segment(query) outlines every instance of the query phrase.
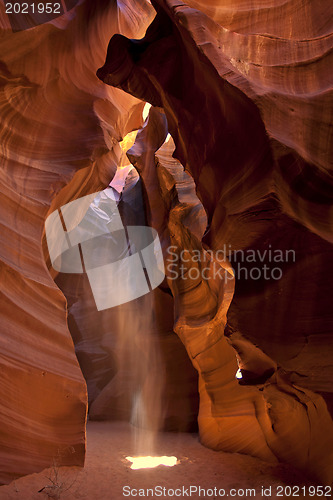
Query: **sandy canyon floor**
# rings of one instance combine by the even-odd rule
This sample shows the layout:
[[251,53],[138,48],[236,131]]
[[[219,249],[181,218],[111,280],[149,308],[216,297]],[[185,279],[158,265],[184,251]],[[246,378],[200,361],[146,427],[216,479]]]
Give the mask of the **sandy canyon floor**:
[[[52,467],[39,473],[23,477],[6,486],[0,487],[0,500],[42,500],[50,498],[62,499],[115,500],[127,498],[204,498],[217,499],[225,497],[234,498],[271,498],[296,497],[315,498],[309,494],[310,481],[291,468],[282,464],[272,465],[255,458],[243,455],[212,451],[200,445],[197,434],[160,433],[155,439],[155,455],[177,456],[178,461],[175,467],[160,466],[154,469],[132,470],[126,457],[135,455],[133,429],[129,424],[108,422],[89,422],[87,426],[87,450],[86,463],[84,469],[73,467]],[[306,492],[304,496],[302,486]]]

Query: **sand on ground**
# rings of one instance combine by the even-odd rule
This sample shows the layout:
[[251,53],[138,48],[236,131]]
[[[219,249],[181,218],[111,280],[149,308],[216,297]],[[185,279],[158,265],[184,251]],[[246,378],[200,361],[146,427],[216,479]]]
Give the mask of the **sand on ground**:
[[309,488],[313,483],[287,465],[281,464],[267,464],[259,459],[236,453],[215,452],[200,445],[197,434],[173,433],[159,433],[155,440],[155,455],[177,456],[178,464],[173,467],[160,466],[154,469],[132,470],[126,456],[135,456],[135,433],[133,427],[129,424],[117,422],[89,422],[87,426],[87,453],[85,467],[52,467],[37,474],[33,474],[20,478],[5,486],[0,487],[0,500],[45,500],[52,498],[64,500],[75,499],[98,500],[119,500],[129,498],[188,498],[197,499],[208,498],[215,500],[222,498],[293,498],[297,497],[314,498]]

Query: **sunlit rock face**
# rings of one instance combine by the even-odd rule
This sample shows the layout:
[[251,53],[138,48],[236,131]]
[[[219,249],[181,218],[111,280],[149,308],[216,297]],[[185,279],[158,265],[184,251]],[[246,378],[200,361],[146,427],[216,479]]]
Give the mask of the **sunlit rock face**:
[[[199,425],[202,442],[217,449],[247,452],[272,461],[274,457],[291,463],[324,481],[332,481],[332,422],[322,395],[331,408],[332,394],[332,345],[331,338],[332,316],[328,286],[332,273],[332,185],[330,171],[330,104],[331,97],[329,78],[331,40],[326,18],[309,9],[304,2],[277,3],[269,9],[252,8],[246,1],[218,6],[205,2],[161,1],[152,2],[158,13],[143,40],[134,42],[117,35],[110,40],[105,64],[96,72],[100,79],[164,109],[176,147],[174,154],[193,177],[198,195],[208,216],[208,231],[200,233],[191,222],[191,208],[174,206],[174,193],[164,187],[165,177],[159,179],[160,187],[170,201],[168,221],[170,240],[179,249],[225,251],[235,269],[236,285],[234,298],[228,311],[230,291],[222,284],[193,283],[189,289],[182,280],[168,281],[175,300],[175,330],[183,341],[199,375],[200,402]],[[231,381],[231,373],[237,371],[236,350],[244,374],[242,387]],[[268,273],[282,271],[278,279],[263,276],[263,264]],[[268,257],[268,250],[281,251],[280,258]],[[249,278],[259,265],[259,277]],[[238,274],[238,266],[246,268]],[[256,257],[249,259],[250,250]]]
[[66,299],[52,279],[46,266],[42,246],[44,223],[48,213],[68,201],[103,188],[108,184],[116,169],[120,150],[118,143],[127,132],[141,125],[142,103],[121,91],[109,88],[97,79],[95,72],[102,63],[110,35],[120,32],[132,37],[142,36],[152,17],[152,8],[144,2],[122,2],[121,7],[109,2],[85,2],[61,18],[30,30],[12,33],[2,3],[0,7],[2,32],[0,44],[1,62],[0,90],[1,124],[1,258],[0,417],[0,483],[22,474],[31,473],[56,463],[82,465],[84,461],[87,402],[86,385],[75,354],[73,342],[67,326]]
[[[310,6],[306,1],[272,2],[268,9],[246,1],[215,2],[190,0],[185,4],[171,0],[152,2],[158,13],[143,43],[130,41],[143,37],[156,12],[146,1],[84,1],[64,16],[31,30],[13,33],[2,3],[0,52],[1,160],[1,305],[0,370],[0,482],[56,464],[84,464],[85,424],[89,404],[90,419],[119,418],[130,419],[135,374],[128,363],[128,370],[119,371],[119,359],[130,360],[122,332],[128,308],[97,313],[86,276],[57,274],[52,268],[45,245],[44,223],[48,214],[69,201],[106,188],[120,163],[119,141],[129,132],[142,126],[143,100],[155,105],[128,156],[140,174],[144,188],[147,222],[158,230],[166,262],[168,245],[205,255],[225,248],[236,271],[238,263],[249,272],[259,264],[283,268],[282,279],[247,279],[244,271],[234,278],[227,260],[217,264],[227,272],[228,280],[194,280],[189,284],[168,278],[154,294],[154,321],[150,326],[166,369],[162,429],[192,430],[197,410],[197,376],[200,395],[199,425],[202,443],[216,449],[248,453],[271,461],[284,459],[326,484],[332,480],[331,421],[321,394],[330,405],[332,400],[332,373],[330,284],[332,276],[332,185],[330,175],[330,73],[329,1]],[[259,258],[268,248],[295,252],[288,262],[268,262],[268,257]],[[245,261],[236,250],[256,252],[256,261]],[[131,315],[142,312],[141,301],[132,304]],[[175,140],[163,145],[168,129]],[[239,383],[235,377],[240,365],[243,376]]]

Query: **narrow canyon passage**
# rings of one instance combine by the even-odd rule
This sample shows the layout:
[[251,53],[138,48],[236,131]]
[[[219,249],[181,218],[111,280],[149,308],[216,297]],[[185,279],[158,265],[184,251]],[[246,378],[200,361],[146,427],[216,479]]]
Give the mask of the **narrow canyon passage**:
[[[126,481],[135,489],[153,487],[156,481],[173,489],[184,486],[218,487],[242,497],[253,487],[258,497],[278,495],[278,484],[284,496],[330,496],[333,477],[333,344],[332,285],[333,272],[332,91],[333,6],[329,0],[272,0],[269,5],[255,0],[185,0],[66,0],[50,5],[0,2],[0,282],[0,498],[95,498],[123,498]],[[130,459],[140,455],[167,455],[178,463],[172,467],[160,466],[148,471],[132,470]]]
[[[127,294],[135,275],[126,280],[127,259],[145,246],[147,241],[120,240],[118,232],[113,231],[119,214],[125,231],[129,234],[136,228],[141,231],[147,229],[141,180],[137,171],[125,158],[126,165],[119,167],[109,186],[94,199],[76,229],[83,235],[89,229],[91,235],[101,229],[102,235],[91,240],[92,245],[89,253],[83,242],[81,246],[85,265],[92,268],[115,261],[120,271],[120,281],[115,275],[111,267],[105,269],[102,275],[93,281],[84,274],[59,273],[55,280],[67,299],[68,307],[68,323],[81,369],[87,383],[89,404],[88,416],[90,420],[123,420],[134,424],[137,454],[153,452],[154,433],[162,429],[175,431],[196,430],[198,408],[197,375],[181,342],[173,331],[173,301],[170,290],[155,288],[142,295],[139,289],[136,298],[128,299]],[[96,301],[97,295],[103,299],[105,304],[99,298],[99,310]],[[60,269],[68,257],[65,253]]]

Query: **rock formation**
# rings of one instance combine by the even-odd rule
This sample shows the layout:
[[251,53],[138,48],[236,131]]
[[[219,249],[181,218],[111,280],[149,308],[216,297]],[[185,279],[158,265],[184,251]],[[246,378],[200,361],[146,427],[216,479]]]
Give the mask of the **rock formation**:
[[[260,27],[260,8],[249,20],[249,26],[239,17],[239,33],[230,9],[238,10],[236,6],[213,10],[218,19],[219,25],[189,3],[162,1],[152,2],[158,13],[142,40],[131,41],[117,34],[110,41],[105,64],[96,73],[105,83],[120,88],[165,110],[170,132],[176,144],[175,156],[193,177],[198,195],[208,215],[208,228],[202,240],[206,246],[202,248],[197,235],[192,236],[183,219],[189,212],[181,205],[170,210],[169,229],[178,252],[211,249],[217,252],[226,247],[237,256],[236,250],[258,252],[279,249],[294,256],[293,262],[281,258],[285,276],[278,280],[262,277],[249,279],[236,276],[237,288],[229,313],[228,339],[241,356],[240,363],[249,384],[271,377],[260,389],[236,387],[229,364],[237,368],[235,356],[222,333],[232,292],[228,292],[227,279],[223,291],[213,293],[205,280],[176,280],[168,282],[176,300],[175,330],[183,341],[199,373],[200,402],[199,425],[202,442],[217,449],[248,452],[269,459],[273,456],[294,464],[322,480],[329,481],[332,476],[331,455],[332,424],[324,400],[304,387],[319,391],[331,402],[329,375],[325,384],[320,375],[330,363],[326,356],[315,362],[305,344],[322,345],[331,352],[331,342],[327,333],[329,310],[329,293],[319,305],[325,312],[309,314],[308,304],[316,301],[306,287],[308,280],[323,280],[322,265],[328,273],[331,268],[326,252],[330,252],[332,236],[330,214],[332,191],[329,169],[329,93],[328,62],[331,41],[324,21],[310,27],[307,22],[295,29],[293,16],[289,34],[263,31],[267,17],[263,15]],[[303,274],[305,253],[304,242],[307,248],[316,248],[316,262],[311,268],[312,279]],[[321,134],[315,144],[309,137],[319,121]],[[244,270],[253,274],[252,261],[247,257]],[[285,314],[297,305],[299,309],[292,320]],[[291,288],[301,286],[300,297],[292,297]],[[249,340],[264,350],[269,357],[251,347]],[[264,259],[269,270],[273,271],[271,258]],[[307,371],[302,361],[316,367]],[[287,8],[280,16],[289,17]],[[292,357],[297,359],[294,370]]]
[[1,408],[0,415],[0,483],[48,467],[54,463],[82,465],[84,461],[87,402],[86,385],[75,354],[73,342],[67,326],[66,299],[54,282],[46,265],[42,245],[45,218],[55,209],[70,200],[104,188],[113,176],[121,152],[118,142],[131,130],[141,125],[143,104],[120,91],[106,87],[94,74],[102,63],[109,38],[120,31],[128,36],[142,36],[152,17],[152,9],[143,2],[123,3],[121,7],[101,1],[85,3],[52,22],[26,31],[12,32],[2,3],[0,7],[2,35],[0,43],[1,63],[1,236],[1,282],[0,391]]
[[[114,382],[118,370],[117,356],[126,356],[126,344],[117,344],[126,307],[97,314],[85,275],[57,274],[50,264],[43,226],[48,215],[66,203],[108,186],[121,160],[120,142],[126,134],[141,127],[144,102],[154,105],[128,156],[142,178],[147,222],[158,230],[168,270],[168,246],[201,256],[193,268],[200,271],[194,280],[171,279],[170,273],[154,295],[154,321],[151,329],[161,350],[168,375],[164,395],[166,403],[163,425],[165,429],[192,429],[197,411],[196,376],[190,361],[198,372],[200,397],[199,428],[202,442],[213,448],[252,454],[271,461],[282,460],[297,466],[324,485],[332,481],[332,423],[327,407],[332,410],[332,317],[330,291],[332,269],[331,87],[332,40],[329,23],[332,7],[329,0],[312,4],[303,0],[273,1],[269,9],[245,0],[228,1],[221,6],[212,0],[168,0],[108,2],[84,0],[60,17],[32,29],[15,32],[0,3],[2,37],[0,41],[1,171],[1,272],[0,401],[0,483],[57,464],[84,464],[88,386],[90,418],[130,418],[126,379],[132,388],[131,371],[118,376],[122,390]],[[211,273],[215,264],[224,276],[201,280],[202,260]],[[234,376],[239,366],[243,376],[239,384]],[[281,251],[280,260],[273,260],[274,251]],[[271,277],[276,267],[283,275]],[[168,130],[173,138],[164,144]],[[264,264],[269,278],[262,277]],[[140,309],[140,300],[130,312]]]

